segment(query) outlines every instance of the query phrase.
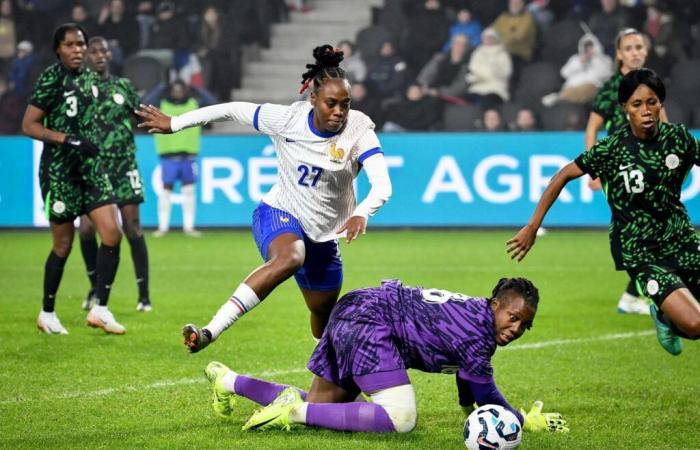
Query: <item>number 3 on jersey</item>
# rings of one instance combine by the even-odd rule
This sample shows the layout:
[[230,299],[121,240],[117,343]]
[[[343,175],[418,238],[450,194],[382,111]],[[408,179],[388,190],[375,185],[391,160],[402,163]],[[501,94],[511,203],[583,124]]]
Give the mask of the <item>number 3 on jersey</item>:
[[[299,185],[307,187],[315,187],[323,171],[323,168],[312,166],[310,167],[303,164],[298,166],[297,170],[301,173],[301,175],[298,181]],[[310,178],[310,185],[307,179],[307,178]]]
[[627,193],[640,193],[644,191],[644,179],[643,172],[637,169],[629,171],[620,171],[619,173],[622,175]]

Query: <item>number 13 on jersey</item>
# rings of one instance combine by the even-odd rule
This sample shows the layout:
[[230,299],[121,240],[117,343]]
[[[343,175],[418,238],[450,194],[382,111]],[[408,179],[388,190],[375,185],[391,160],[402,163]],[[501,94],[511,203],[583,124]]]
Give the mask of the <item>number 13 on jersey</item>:
[[625,188],[628,193],[640,193],[644,191],[644,180],[643,171],[636,169],[628,171],[623,170],[618,173],[623,177]]

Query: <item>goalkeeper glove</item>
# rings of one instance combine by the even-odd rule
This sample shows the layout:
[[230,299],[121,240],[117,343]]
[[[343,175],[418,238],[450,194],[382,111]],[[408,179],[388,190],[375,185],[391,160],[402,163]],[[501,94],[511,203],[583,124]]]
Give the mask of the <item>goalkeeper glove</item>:
[[542,413],[543,401],[535,401],[532,406],[529,412],[526,413],[523,409],[519,409],[524,419],[523,430],[535,432],[543,431],[567,433],[569,429],[566,425],[567,423],[559,413]]
[[79,137],[68,135],[65,140],[64,144],[71,148],[76,149],[84,155],[88,157],[93,157],[97,156],[100,150],[96,145],[86,139],[82,139]]

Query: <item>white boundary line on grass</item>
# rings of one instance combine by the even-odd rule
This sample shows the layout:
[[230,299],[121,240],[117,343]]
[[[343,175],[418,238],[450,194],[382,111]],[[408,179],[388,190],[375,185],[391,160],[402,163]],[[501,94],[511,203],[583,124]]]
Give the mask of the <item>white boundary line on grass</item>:
[[[36,401],[102,397],[120,393],[135,392],[185,385],[204,383],[206,381],[204,377],[184,378],[172,380],[163,380],[143,385],[128,385],[91,391],[73,391],[41,398],[32,398],[20,397],[0,400],[0,405],[18,404]],[[551,340],[504,347],[499,351],[508,351],[538,349],[542,348],[584,343],[628,339],[656,334],[654,330],[648,330],[639,332],[617,333],[585,338]],[[295,368],[261,372],[254,376],[262,378],[307,372],[307,368]]]

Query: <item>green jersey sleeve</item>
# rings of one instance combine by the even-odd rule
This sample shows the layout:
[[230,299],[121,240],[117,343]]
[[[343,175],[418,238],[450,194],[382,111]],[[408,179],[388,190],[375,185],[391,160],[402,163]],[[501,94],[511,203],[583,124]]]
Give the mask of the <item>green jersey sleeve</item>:
[[605,166],[609,159],[609,148],[608,143],[609,139],[605,138],[596,143],[591,149],[580,154],[574,161],[579,168],[585,173],[589,174],[591,177],[596,178],[600,177],[605,171]]
[[29,103],[47,113],[51,112],[56,106],[57,100],[61,98],[61,89],[60,80],[52,66],[40,74],[35,84]]

